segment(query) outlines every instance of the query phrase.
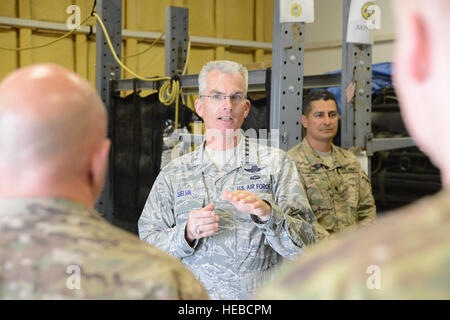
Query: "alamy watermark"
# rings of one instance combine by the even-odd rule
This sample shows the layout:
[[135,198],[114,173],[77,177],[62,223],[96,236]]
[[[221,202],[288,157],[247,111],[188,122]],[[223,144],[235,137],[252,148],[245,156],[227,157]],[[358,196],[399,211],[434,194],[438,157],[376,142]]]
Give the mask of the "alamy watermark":
[[361,8],[361,13],[363,17],[366,21],[366,25],[369,30],[380,30],[381,28],[381,11],[380,7],[376,5],[372,2],[368,2]]
[[66,287],[70,290],[77,290],[81,289],[81,270],[80,266],[76,265],[69,265],[66,269],[66,274],[71,275],[67,278],[66,283]]
[[[194,130],[193,134],[190,134],[187,130],[183,131],[182,130],[172,133],[172,140],[179,143],[177,152],[171,154],[171,160],[184,154],[190,152],[189,148],[185,148],[179,145],[189,146],[192,144],[199,145],[207,138],[208,143],[212,143],[217,146],[221,146],[223,151],[223,161],[229,158],[229,153],[233,153],[239,137],[247,137],[249,141],[252,145],[256,145],[256,150],[251,149],[248,155],[248,160],[251,162],[258,162],[258,155],[262,152],[267,156],[271,156],[273,161],[281,161],[279,157],[283,154],[279,152],[280,144],[280,129],[248,129],[244,131],[243,129],[228,129],[222,130],[211,128],[213,129],[207,129],[204,135],[200,132]],[[194,126],[195,129],[200,126]]]
[[66,12],[66,13],[71,15],[66,19],[66,25],[69,30],[73,30],[75,29],[79,30],[81,28],[80,23],[81,25],[81,11],[79,6],[75,5],[71,5],[67,7]]
[[366,273],[371,275],[366,279],[366,285],[369,290],[380,290],[381,288],[381,268],[377,265],[371,265],[367,267],[366,272]]

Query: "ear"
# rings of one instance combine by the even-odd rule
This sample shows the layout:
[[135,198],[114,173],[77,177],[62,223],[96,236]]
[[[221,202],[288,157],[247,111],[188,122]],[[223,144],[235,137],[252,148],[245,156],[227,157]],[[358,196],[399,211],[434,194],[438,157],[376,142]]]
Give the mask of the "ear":
[[304,115],[301,116],[301,121],[304,128],[307,128],[307,117]]
[[91,159],[90,174],[91,181],[94,197],[96,198],[99,196],[104,184],[106,170],[107,168],[110,148],[111,142],[110,140],[106,138],[97,149],[94,153]]
[[203,108],[202,103],[200,99],[201,98],[197,98],[194,103],[195,108],[196,112],[199,115],[197,116],[204,117],[202,116],[203,114]]
[[244,117],[245,119],[248,115],[251,107],[251,104],[249,100],[247,99],[245,100],[244,113]]
[[431,41],[429,31],[425,22],[421,16],[417,15],[413,15],[410,19],[410,35],[408,40],[411,41],[409,50],[403,53],[406,54],[403,58],[407,59],[406,64],[410,71],[412,79],[418,82],[422,82],[426,80],[430,72],[431,62],[430,60],[431,56]]

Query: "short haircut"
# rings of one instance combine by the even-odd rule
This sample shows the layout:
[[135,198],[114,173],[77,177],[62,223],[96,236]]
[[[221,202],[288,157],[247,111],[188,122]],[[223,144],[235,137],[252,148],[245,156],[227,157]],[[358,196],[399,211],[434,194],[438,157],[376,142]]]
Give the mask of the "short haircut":
[[336,109],[338,105],[335,96],[329,91],[324,89],[321,89],[317,90],[313,90],[308,93],[304,99],[303,105],[302,114],[306,116],[310,113],[312,109],[311,102],[315,101],[322,100],[326,101],[331,99],[336,103]]
[[236,62],[225,60],[219,60],[215,61],[211,61],[205,64],[202,68],[199,74],[199,94],[201,95],[205,93],[206,81],[207,76],[210,71],[216,70],[233,75],[233,74],[237,73],[241,74],[244,80],[245,86],[245,90],[244,95],[248,94],[247,93],[248,87],[248,72],[246,68],[241,64]]

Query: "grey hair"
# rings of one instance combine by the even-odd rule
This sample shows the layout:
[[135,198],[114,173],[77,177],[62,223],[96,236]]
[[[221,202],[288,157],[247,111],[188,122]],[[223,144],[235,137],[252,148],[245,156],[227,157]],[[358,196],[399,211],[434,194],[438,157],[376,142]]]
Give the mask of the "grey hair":
[[248,85],[248,70],[241,64],[233,61],[223,60],[217,60],[215,61],[211,61],[205,64],[200,71],[198,80],[199,82],[199,93],[200,95],[204,94],[205,89],[206,85],[206,80],[208,73],[214,70],[218,70],[224,73],[233,74],[237,73],[241,74],[244,80],[245,86],[245,90],[244,95],[247,95]]

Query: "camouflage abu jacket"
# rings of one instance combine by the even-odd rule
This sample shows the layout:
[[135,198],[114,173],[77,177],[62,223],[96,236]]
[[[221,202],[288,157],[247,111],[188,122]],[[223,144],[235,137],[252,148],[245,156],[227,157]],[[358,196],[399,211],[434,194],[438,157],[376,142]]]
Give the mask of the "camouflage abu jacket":
[[303,139],[301,143],[289,150],[288,154],[295,162],[308,197],[309,202],[319,224],[317,227],[319,239],[326,238],[330,235],[357,224],[370,224],[376,219],[376,209],[369,179],[360,166],[358,161],[352,153],[332,144],[331,152],[334,162],[332,167],[326,166],[318,154],[312,149],[307,140]]
[[[293,258],[304,250],[305,245],[315,242],[314,216],[307,200],[294,163],[281,150],[257,144],[246,138],[240,149],[235,147],[235,163],[227,163],[220,172],[210,161],[204,150],[204,143],[194,151],[172,161],[162,169],[153,186],[139,221],[139,234],[142,239],[180,259],[200,279],[212,299],[245,299],[258,288],[262,282],[271,276],[272,268],[281,262],[282,257]],[[185,241],[185,229],[189,213],[192,209],[199,209],[212,202],[215,204],[215,212],[219,217],[219,229],[213,236],[197,240],[192,247]],[[221,197],[224,190],[249,190],[270,203],[272,207],[271,217],[266,223],[260,224],[253,220],[249,214],[237,211],[233,205]]]
[[304,259],[292,263],[288,261],[280,269],[274,280],[259,292],[257,298],[262,299],[403,299],[411,300],[422,299],[450,299],[450,191],[443,191],[435,195],[424,198],[403,208],[383,215],[376,224],[361,229],[355,232],[345,232],[333,239],[319,243],[304,255]]
[[163,252],[141,241],[134,235],[111,225],[99,216],[97,212],[79,203],[63,199],[49,198],[13,198],[0,200],[0,299],[208,299],[205,289],[179,261]]

